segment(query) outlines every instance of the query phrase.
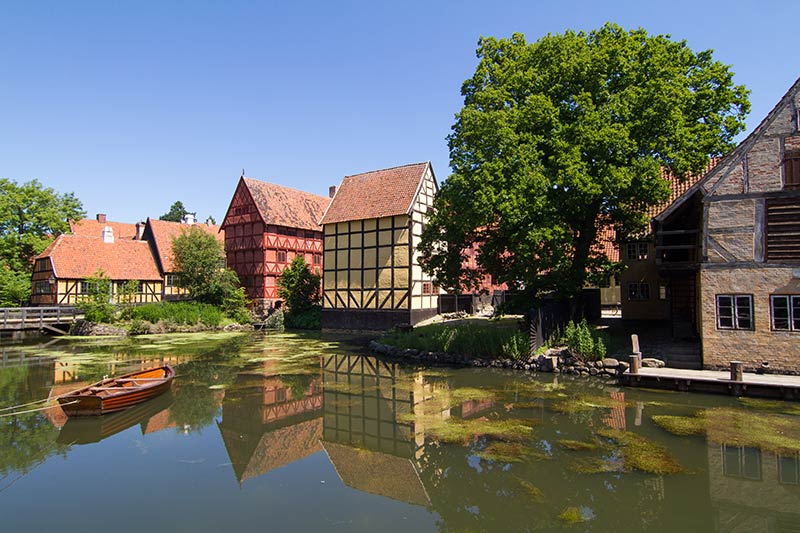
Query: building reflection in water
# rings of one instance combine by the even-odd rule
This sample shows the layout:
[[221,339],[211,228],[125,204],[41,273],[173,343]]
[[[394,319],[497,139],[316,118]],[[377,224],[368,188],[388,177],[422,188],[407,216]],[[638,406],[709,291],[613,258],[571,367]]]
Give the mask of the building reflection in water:
[[322,390],[319,376],[278,376],[274,361],[264,362],[260,369],[238,374],[233,386],[229,387],[222,404],[222,420],[217,424],[229,456],[236,478],[239,483],[296,461],[321,450],[322,426]]

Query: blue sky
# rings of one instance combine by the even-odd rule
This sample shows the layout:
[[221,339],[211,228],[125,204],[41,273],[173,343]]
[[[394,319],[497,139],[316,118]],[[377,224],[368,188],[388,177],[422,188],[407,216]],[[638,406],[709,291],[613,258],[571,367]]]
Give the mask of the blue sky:
[[568,29],[594,29],[607,21],[687,40],[692,50],[715,49],[715,58],[733,67],[736,81],[752,90],[748,131],[754,127],[800,75],[796,1],[726,1],[512,2],[494,1],[312,2],[168,1],[158,2],[14,1],[0,1],[0,176],[22,182],[35,178],[59,191],[72,191],[82,200],[89,216],[105,211],[111,220],[130,222],[163,214],[176,199],[204,220],[209,214],[221,221],[243,167],[248,176],[322,194],[345,175],[430,159],[440,182],[449,174],[446,137],[461,105],[460,84],[474,72],[476,43],[480,35],[502,37],[521,31],[529,41]]

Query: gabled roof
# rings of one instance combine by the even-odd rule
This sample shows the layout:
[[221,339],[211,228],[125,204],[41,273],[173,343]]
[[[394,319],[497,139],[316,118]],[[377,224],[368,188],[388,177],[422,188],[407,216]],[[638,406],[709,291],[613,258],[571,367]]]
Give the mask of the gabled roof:
[[344,177],[320,223],[325,224],[406,214],[410,213],[422,180],[430,166],[430,162],[423,162]]
[[104,227],[110,227],[112,228],[115,239],[134,239],[136,236],[136,225],[134,224],[107,221],[101,222],[95,219],[86,218],[79,220],[69,220],[71,234],[77,235],[101,238]]
[[173,240],[192,228],[198,228],[214,236],[218,241],[224,245],[224,235],[220,231],[220,227],[216,225],[204,224],[188,224],[176,222],[166,221],[148,218],[147,222],[146,233],[147,237],[152,241],[154,252],[161,268],[164,273],[174,272],[174,265],[172,261],[172,246]]
[[650,219],[657,217],[670,207],[680,198],[690,190],[698,183],[713,169],[718,165],[722,158],[715,157],[710,159],[705,168],[699,173],[687,175],[684,180],[680,180],[676,175],[672,173],[666,168],[662,168],[662,178],[668,181],[670,185],[670,195],[668,199],[660,204],[649,207],[647,214]]
[[753,131],[730,153],[717,161],[716,166],[712,168],[680,197],[664,210],[654,217],[658,220],[662,220],[680,206],[700,188],[710,183],[728,168],[728,163],[742,158],[762,134],[771,124],[782,109],[796,92],[800,91],[800,78],[798,78],[772,109]]
[[330,202],[330,198],[242,176],[240,182],[246,186],[255,204],[264,223],[275,225],[316,231],[320,230],[318,221]]
[[34,259],[50,258],[56,279],[85,279],[94,275],[98,270],[102,270],[109,279],[116,280],[160,280],[161,277],[147,242],[138,240],[116,239],[108,244],[101,238],[65,234],[60,236],[44,251]]

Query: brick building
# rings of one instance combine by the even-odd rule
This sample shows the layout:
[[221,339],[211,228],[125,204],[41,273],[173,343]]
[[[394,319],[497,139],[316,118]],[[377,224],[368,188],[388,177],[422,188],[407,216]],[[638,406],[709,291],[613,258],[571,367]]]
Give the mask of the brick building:
[[249,297],[258,308],[266,309],[281,305],[281,300],[277,294],[277,278],[295,256],[302,255],[307,263],[320,274],[322,266],[322,231],[318,222],[330,202],[329,198],[241,176],[221,227],[225,234],[225,249],[228,267],[236,272]]
[[[685,280],[694,290],[684,299],[685,310],[672,305],[673,321],[678,315],[697,330],[702,340],[702,363],[705,368],[727,367],[729,360],[743,360],[749,369],[757,368],[765,362],[778,371],[800,373],[800,131],[798,127],[800,103],[800,82],[799,78],[775,107],[748,137],[675,202],[654,219],[654,235],[664,237],[657,258],[663,267],[686,272]],[[673,301],[679,294],[674,282],[671,286]]]

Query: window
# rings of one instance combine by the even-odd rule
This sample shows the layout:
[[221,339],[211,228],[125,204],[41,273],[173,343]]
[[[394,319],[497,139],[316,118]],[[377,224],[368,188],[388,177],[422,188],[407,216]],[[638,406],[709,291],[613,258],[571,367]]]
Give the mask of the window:
[[44,271],[49,269],[49,264],[48,259],[38,259],[35,263],[35,271],[38,272]]
[[633,242],[627,243],[627,260],[635,260],[639,261],[647,259],[648,249],[648,243],[643,241]]
[[628,297],[629,301],[638,301],[649,300],[650,297],[649,292],[649,284],[645,282],[633,282],[628,284]]
[[772,295],[770,298],[772,323],[772,329],[779,331],[800,331],[800,295]]
[[664,283],[660,283],[659,286],[659,300],[667,300],[668,294],[668,288],[666,284]]
[[796,190],[800,189],[800,150],[786,151],[784,157],[784,190]]
[[778,460],[779,482],[783,484],[800,485],[800,464],[799,457],[796,453],[795,455],[778,455]]
[[89,294],[91,287],[93,284],[89,282],[83,281],[80,282],[79,293],[82,294]]
[[305,238],[307,239],[311,239],[315,238],[315,232],[313,231],[306,230],[304,233]]
[[315,253],[314,255],[313,253],[313,264],[316,265],[321,265],[322,263],[322,254]]
[[34,294],[38,295],[51,294],[51,285],[49,281],[45,280],[35,281],[34,288]]
[[725,476],[753,480],[761,480],[762,476],[761,471],[761,453],[759,449],[755,448],[723,445],[723,472]]
[[167,274],[166,277],[165,283],[167,287],[173,287],[177,286],[177,278],[178,276],[174,274]]
[[425,295],[433,295],[438,293],[438,287],[431,282],[423,282],[422,287],[422,294]]
[[285,251],[278,251],[277,254],[277,262],[280,263],[286,263],[287,259],[287,252]]
[[751,295],[722,294],[716,296],[717,317],[717,329],[751,330],[754,329],[753,320],[753,301]]
[[[766,200],[765,209],[766,221],[765,234],[765,260],[769,262],[775,262],[797,264],[800,260],[800,241],[797,237],[800,230],[800,197],[790,197],[788,198],[774,198]],[[795,189],[800,190],[798,185]]]

